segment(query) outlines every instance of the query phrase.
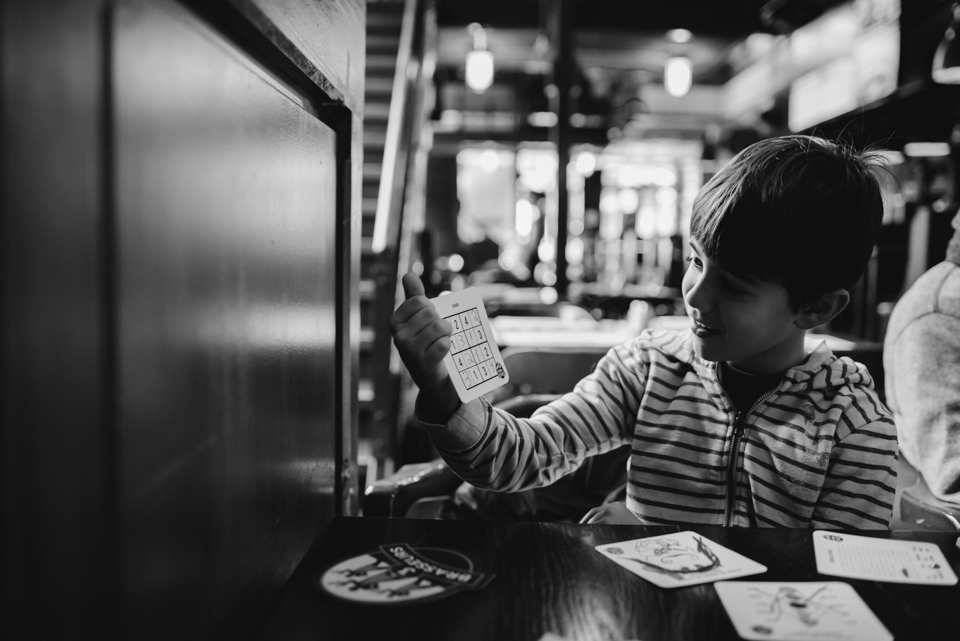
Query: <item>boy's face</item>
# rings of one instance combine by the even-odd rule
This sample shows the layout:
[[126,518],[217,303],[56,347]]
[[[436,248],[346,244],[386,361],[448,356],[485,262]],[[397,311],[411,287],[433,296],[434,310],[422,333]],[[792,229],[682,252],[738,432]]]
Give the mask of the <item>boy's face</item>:
[[792,309],[787,291],[781,284],[768,281],[750,280],[734,277],[704,255],[698,242],[692,239],[689,265],[683,279],[682,290],[687,312],[691,319],[691,329],[694,335],[694,349],[704,360],[729,362],[738,369],[757,374],[770,374],[782,371],[801,362],[804,357],[804,331],[793,323],[799,316]]

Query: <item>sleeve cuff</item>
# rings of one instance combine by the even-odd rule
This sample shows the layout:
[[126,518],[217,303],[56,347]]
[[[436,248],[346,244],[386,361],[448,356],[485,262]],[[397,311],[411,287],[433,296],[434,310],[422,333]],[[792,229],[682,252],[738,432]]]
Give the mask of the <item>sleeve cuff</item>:
[[[418,418],[419,413],[415,408],[414,421],[417,426],[426,431],[435,447],[453,452],[457,452],[467,449],[476,444],[484,433],[488,415],[493,411],[484,399],[480,398],[461,404],[448,421],[446,425],[423,422]],[[420,402],[419,396],[416,404],[418,410]]]

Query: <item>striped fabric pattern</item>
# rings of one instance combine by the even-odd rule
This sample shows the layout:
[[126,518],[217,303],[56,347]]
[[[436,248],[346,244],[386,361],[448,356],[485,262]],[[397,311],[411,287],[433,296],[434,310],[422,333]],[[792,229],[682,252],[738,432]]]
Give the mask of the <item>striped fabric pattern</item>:
[[822,343],[803,364],[787,371],[778,388],[740,417],[718,383],[717,364],[701,360],[693,351],[689,332],[644,332],[635,340],[611,349],[592,372],[570,393],[537,411],[530,419],[517,419],[480,399],[462,405],[447,426],[424,425],[441,455],[465,480],[477,486],[513,492],[547,484],[579,467],[585,458],[630,442],[632,449],[628,473],[627,506],[644,524],[724,524],[728,505],[731,447],[736,441],[729,526],[880,529],[888,527],[895,491],[898,448],[895,425],[888,410],[880,403],[866,368],[847,358],[838,358]]

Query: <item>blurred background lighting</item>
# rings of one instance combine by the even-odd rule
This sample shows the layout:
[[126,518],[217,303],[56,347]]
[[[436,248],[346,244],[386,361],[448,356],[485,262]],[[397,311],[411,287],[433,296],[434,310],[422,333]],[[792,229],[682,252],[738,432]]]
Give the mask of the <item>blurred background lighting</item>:
[[527,200],[521,199],[517,201],[515,211],[515,232],[520,239],[528,239],[532,233],[534,221],[538,218],[535,206]]
[[494,55],[487,50],[486,39],[486,34],[483,28],[477,23],[473,23],[468,26],[468,31],[472,34],[474,42],[473,50],[469,51],[466,56],[465,67],[465,81],[468,87],[474,92],[481,93],[485,91],[492,85],[494,76]]
[[677,223],[675,211],[671,208],[663,208],[657,213],[656,228],[657,234],[662,237],[671,236],[677,232]]
[[945,142],[911,142],[904,145],[903,153],[907,156],[914,157],[930,157],[947,156],[950,152],[949,144]]
[[633,164],[628,164],[621,167],[617,173],[617,183],[622,187],[637,187],[643,184],[646,178],[644,170],[645,169]]
[[[551,305],[557,302],[559,298],[557,290],[551,286],[540,288],[539,296],[542,303],[547,305]],[[544,276],[548,275],[553,277],[552,279],[555,284],[556,276],[551,272],[546,272]],[[546,277],[544,280],[548,280]]]
[[666,62],[664,72],[664,86],[666,91],[670,96],[677,97],[682,97],[688,93],[692,85],[692,63],[690,59],[686,57],[679,56],[669,58]]
[[479,163],[481,170],[488,174],[493,173],[499,168],[500,164],[499,154],[495,150],[487,149],[480,154]]
[[528,116],[528,122],[531,126],[549,128],[555,126],[557,123],[557,115],[552,112],[531,112]]
[[599,205],[600,212],[604,215],[612,215],[619,212],[619,205],[618,192],[612,189],[607,188],[602,190]]
[[551,262],[555,257],[555,246],[552,240],[544,238],[538,247],[538,258],[543,262]]
[[960,3],[953,3],[953,20],[944,35],[934,55],[932,77],[935,82],[942,84],[960,84],[960,43],[956,39],[957,30],[960,29]]
[[640,204],[639,195],[636,189],[628,188],[623,188],[617,194],[617,198],[620,211],[627,214],[631,214],[636,212]]
[[672,186],[676,184],[677,180],[676,172],[664,167],[659,167],[653,171],[652,180],[656,185],[663,186]]
[[665,207],[673,205],[676,203],[678,194],[674,188],[670,187],[661,187],[656,194],[656,200],[658,204]]
[[657,211],[653,208],[643,208],[637,216],[636,227],[636,231],[639,238],[650,238],[655,235],[657,220]]
[[465,77],[467,86],[475,92],[481,93],[487,90],[493,84],[494,70],[494,60],[492,52],[488,51],[484,51],[472,50],[467,53]]
[[593,174],[596,168],[596,156],[591,152],[582,152],[577,156],[576,163],[576,169],[582,176],[587,177]]

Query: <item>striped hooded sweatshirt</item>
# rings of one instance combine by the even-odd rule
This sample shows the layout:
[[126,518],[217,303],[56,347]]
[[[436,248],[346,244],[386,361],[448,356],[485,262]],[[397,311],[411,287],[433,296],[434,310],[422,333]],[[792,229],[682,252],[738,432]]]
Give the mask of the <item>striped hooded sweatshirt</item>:
[[627,507],[645,524],[697,524],[771,527],[880,529],[888,526],[895,493],[898,446],[895,424],[873,390],[873,382],[865,367],[846,357],[838,358],[822,343],[803,363],[786,371],[777,388],[761,397],[748,411],[738,412],[718,382],[718,363],[702,360],[693,351],[690,332],[646,331],[632,341],[610,350],[572,392],[539,409],[530,419],[518,419],[480,399],[462,404],[445,426],[421,423],[444,460],[465,480],[478,487],[504,491],[518,491],[548,484],[578,468],[586,458],[628,443],[633,450],[628,464]]

